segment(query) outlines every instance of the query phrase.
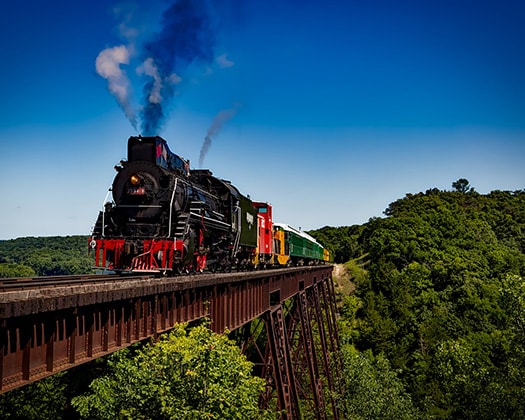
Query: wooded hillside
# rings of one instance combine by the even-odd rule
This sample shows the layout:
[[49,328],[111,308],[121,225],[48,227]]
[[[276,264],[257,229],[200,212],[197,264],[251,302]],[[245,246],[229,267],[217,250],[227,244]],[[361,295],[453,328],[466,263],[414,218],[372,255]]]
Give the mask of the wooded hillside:
[[0,277],[63,275],[72,274],[89,274],[94,264],[92,255],[88,257],[88,236],[70,236],[62,237],[56,236],[54,237],[25,237],[12,240],[0,241]]
[[[376,218],[361,226],[333,228],[327,227],[310,233],[331,247],[337,262],[346,262],[345,266],[351,271],[356,287],[355,295],[343,297],[344,337],[354,352],[374,358],[386,358],[394,371],[398,372],[405,389],[424,418],[525,419],[525,286],[522,279],[525,273],[525,191],[494,191],[486,195],[479,194],[463,179],[453,184],[454,191],[429,190],[424,193],[412,194],[390,204],[385,212],[386,218]],[[358,407],[353,413],[360,415]]]

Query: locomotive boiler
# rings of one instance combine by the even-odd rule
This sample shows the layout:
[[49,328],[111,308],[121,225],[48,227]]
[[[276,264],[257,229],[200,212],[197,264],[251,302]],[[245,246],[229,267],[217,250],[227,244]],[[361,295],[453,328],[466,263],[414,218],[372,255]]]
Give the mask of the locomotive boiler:
[[225,270],[235,266],[240,268],[251,264],[257,245],[257,210],[249,199],[243,195],[228,181],[217,178],[208,170],[190,170],[188,161],[172,152],[163,138],[157,136],[153,137],[131,136],[128,141],[128,158],[115,167],[117,174],[110,189],[113,199],[106,202],[96,221],[90,240],[90,247],[95,253],[96,266],[116,271],[176,272],[201,271],[206,267],[211,270],[220,269]]

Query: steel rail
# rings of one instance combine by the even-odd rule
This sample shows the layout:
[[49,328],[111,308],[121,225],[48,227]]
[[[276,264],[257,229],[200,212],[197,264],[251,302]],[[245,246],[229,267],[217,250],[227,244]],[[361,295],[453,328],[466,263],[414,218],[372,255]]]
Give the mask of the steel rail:
[[61,286],[76,285],[89,284],[112,281],[127,280],[148,279],[154,277],[151,275],[129,275],[123,276],[115,274],[88,274],[84,275],[68,275],[48,276],[26,277],[20,277],[4,278],[0,279],[0,293],[9,291]]

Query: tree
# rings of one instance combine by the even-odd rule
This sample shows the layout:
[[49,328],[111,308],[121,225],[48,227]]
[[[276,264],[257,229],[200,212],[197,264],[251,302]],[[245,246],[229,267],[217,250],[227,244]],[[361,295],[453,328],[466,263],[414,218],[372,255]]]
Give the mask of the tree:
[[464,193],[468,192],[470,188],[470,191],[474,191],[474,189],[470,187],[469,182],[467,179],[462,178],[452,183],[452,187],[458,192]]
[[272,418],[272,413],[258,409],[258,398],[265,385],[263,379],[251,375],[252,363],[247,361],[233,341],[229,340],[226,336],[213,333],[205,324],[188,329],[182,325],[177,325],[174,331],[160,339],[158,343],[147,345],[132,357],[129,351],[121,351],[111,359],[111,374],[93,380],[90,386],[92,393],[74,398],[72,403],[83,418],[114,419],[219,419],[231,418],[246,419]]
[[[4,266],[4,272],[10,273],[13,266],[18,264],[22,270],[15,270],[14,275],[3,274],[7,276],[24,276],[37,275],[41,276],[52,275],[83,274],[91,272],[94,265],[94,254],[88,255],[87,236],[56,237],[29,237],[0,241],[0,264],[11,264],[11,266]],[[34,274],[28,274],[26,267],[30,267]]]
[[0,396],[0,411],[2,419],[25,420],[54,420],[63,418],[64,409],[67,404],[67,400],[65,390],[66,386],[62,379],[64,373],[58,373],[35,383],[9,392]]
[[[525,191],[495,191],[487,195],[476,194],[465,179],[459,179],[454,185],[456,191],[429,190],[425,193],[411,194],[390,204],[385,212],[386,218],[372,219],[358,230],[357,243],[345,248],[356,250],[366,274],[353,278],[357,287],[353,300],[346,299],[343,314],[346,327],[344,342],[352,343],[363,357],[371,349],[372,354],[384,356],[411,397],[414,404],[423,411],[426,418],[523,418],[525,414],[525,290],[522,280],[525,270]],[[369,386],[354,385],[351,401],[359,397],[359,390],[366,393],[380,377],[382,369],[366,369],[361,379],[370,382]],[[382,401],[370,395],[369,400],[381,407]],[[361,359],[356,356],[348,359],[354,363]],[[339,233],[326,230],[334,238]],[[365,366],[363,360],[356,367]]]
[[[433,396],[435,400],[433,405],[434,417],[438,417],[436,407],[442,407],[440,418],[486,419],[502,418],[509,419],[524,419],[525,409],[523,402],[525,396],[523,374],[523,344],[516,347],[510,345],[506,332],[499,331],[493,334],[478,333],[454,340],[443,341],[437,348],[432,362],[431,373],[439,390]],[[512,376],[518,371],[522,372],[517,377]],[[516,362],[522,362],[520,367]],[[515,360],[519,356],[521,360]]]
[[359,352],[353,347],[346,344],[343,349],[346,389],[345,404],[351,419],[373,419],[414,420],[422,417],[413,404],[411,398],[405,390],[402,382],[391,368],[387,359],[382,355],[374,357],[371,351]]

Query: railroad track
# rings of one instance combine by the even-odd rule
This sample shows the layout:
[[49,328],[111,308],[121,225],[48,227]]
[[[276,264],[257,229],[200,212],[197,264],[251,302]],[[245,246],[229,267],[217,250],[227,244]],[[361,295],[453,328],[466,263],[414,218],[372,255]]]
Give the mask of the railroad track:
[[51,276],[33,277],[5,278],[0,279],[0,292],[6,292],[33,289],[50,288],[60,286],[76,286],[85,284],[89,284],[120,281],[124,281],[132,279],[148,279],[154,277],[151,275],[129,275],[123,276],[112,274],[87,274],[85,275],[69,275]]
[[[113,274],[95,274],[73,275],[27,277],[0,278],[0,293],[17,292],[28,290],[45,289],[60,287],[91,285],[107,283],[124,282],[132,280],[149,280],[158,277],[150,273],[136,273],[123,275]],[[270,270],[238,271],[214,273],[207,272],[203,273],[191,273],[175,276],[181,283],[189,279],[187,278],[205,280],[218,275],[224,276],[237,277],[261,272],[261,273],[269,271],[276,274],[287,271],[304,270],[305,267],[293,267]]]

